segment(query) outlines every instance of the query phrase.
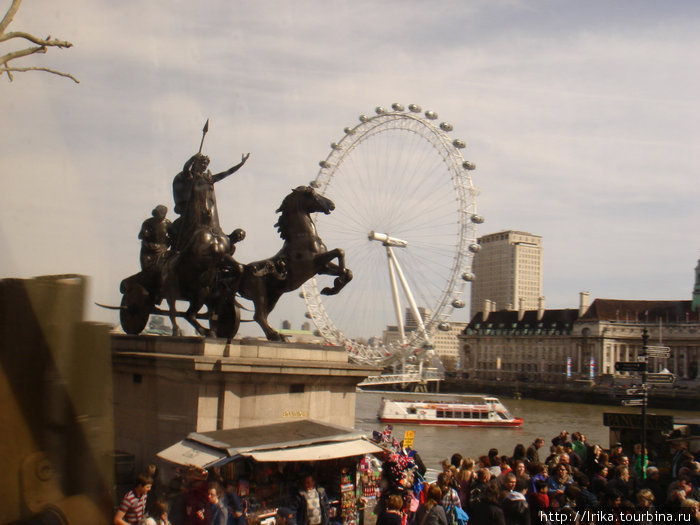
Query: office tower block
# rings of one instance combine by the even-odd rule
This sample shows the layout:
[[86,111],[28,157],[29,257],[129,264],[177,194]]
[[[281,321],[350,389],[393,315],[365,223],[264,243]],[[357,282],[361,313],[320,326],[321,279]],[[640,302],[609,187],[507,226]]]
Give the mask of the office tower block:
[[477,240],[482,249],[475,255],[473,262],[473,271],[475,279],[471,286],[471,316],[486,309],[492,311],[508,309],[531,310],[542,306],[542,236],[520,231],[503,231],[483,236]]

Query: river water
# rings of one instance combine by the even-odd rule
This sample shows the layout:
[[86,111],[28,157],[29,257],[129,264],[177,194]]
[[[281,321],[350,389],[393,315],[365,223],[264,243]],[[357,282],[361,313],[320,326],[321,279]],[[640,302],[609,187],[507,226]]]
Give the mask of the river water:
[[[453,453],[458,452],[464,456],[476,459],[494,446],[502,454],[511,456],[516,444],[522,443],[526,448],[538,437],[545,438],[545,447],[539,452],[546,456],[550,440],[564,429],[570,432],[578,431],[586,435],[589,443],[609,448],[609,430],[603,424],[603,412],[640,413],[639,407],[630,407],[539,401],[527,399],[517,399],[499,398],[513,416],[522,418],[524,422],[520,429],[393,425],[394,436],[400,440],[406,430],[415,430],[414,447],[420,454],[428,468],[439,469],[441,460],[450,458]],[[382,397],[401,397],[399,392],[358,392],[356,398],[356,420],[355,427],[370,434],[374,430],[382,430],[384,425],[376,418]],[[652,409],[648,413],[700,418],[700,411]],[[426,394],[424,398],[429,399],[430,394]]]

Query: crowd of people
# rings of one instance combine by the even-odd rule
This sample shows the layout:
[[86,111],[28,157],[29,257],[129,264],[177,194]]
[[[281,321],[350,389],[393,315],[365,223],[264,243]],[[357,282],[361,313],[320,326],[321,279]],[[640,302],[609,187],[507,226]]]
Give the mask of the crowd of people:
[[[586,435],[563,431],[551,440],[551,447],[545,448],[545,439],[538,438],[528,447],[518,443],[511,455],[503,455],[494,447],[478,458],[463,457],[459,452],[444,460],[436,483],[423,485],[420,491],[408,491],[389,477],[384,481],[377,525],[398,525],[392,513],[399,505],[404,515],[403,525],[516,525],[568,523],[586,525],[596,523],[700,523],[700,461],[680,442],[673,443],[670,481],[663,482],[653,457],[642,453],[642,445],[635,445],[629,454],[620,443],[616,443],[608,450],[587,442]],[[417,509],[410,503],[416,495],[420,503]],[[399,494],[402,504],[395,498]]]
[[[240,496],[238,482],[224,478],[217,467],[208,470],[192,468],[182,470],[165,486],[161,485],[155,464],[149,465],[145,473],[137,476],[134,488],[123,497],[113,519],[113,525],[249,525],[247,500]],[[324,488],[317,486],[314,476],[308,472],[301,476],[299,489],[291,496],[289,506],[280,506],[275,510],[275,525],[331,525],[329,499]]]
[[114,516],[113,525],[247,525],[245,518],[245,507],[233,483],[225,482],[218,474],[218,470],[213,470],[210,478],[209,471],[201,469],[188,476],[178,475],[166,488],[160,484],[155,465],[150,465],[145,473],[137,476],[134,488],[124,496]]
[[[526,448],[523,444],[516,445],[511,455],[501,454],[495,447],[475,459],[456,453],[444,461],[434,483],[425,482],[426,469],[418,453],[395,442],[393,452],[382,464],[380,491],[374,512],[378,525],[548,525],[568,523],[577,525],[639,523],[700,523],[700,463],[681,441],[673,442],[670,470],[663,478],[652,454],[642,453],[642,445],[635,445],[629,454],[619,442],[607,450],[588,442],[584,434],[563,432],[551,439],[551,446],[545,449],[545,439],[538,438]],[[245,501],[239,496],[237,483],[223,479],[217,468],[171,482],[167,499],[157,479],[155,466],[151,465],[146,473],[139,477],[133,490],[125,495],[114,517],[113,525],[248,525]],[[311,475],[303,475],[297,492],[292,495],[289,505],[276,509],[276,525],[334,525],[329,513],[329,497]]]

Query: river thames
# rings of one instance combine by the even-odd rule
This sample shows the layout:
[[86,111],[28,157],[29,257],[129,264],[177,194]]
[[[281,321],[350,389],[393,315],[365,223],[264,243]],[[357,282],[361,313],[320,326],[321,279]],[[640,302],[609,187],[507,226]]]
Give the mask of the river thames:
[[[520,429],[498,428],[480,428],[407,425],[394,425],[394,436],[400,440],[406,430],[415,430],[414,447],[420,454],[428,468],[439,469],[441,459],[448,459],[455,452],[475,459],[493,447],[497,448],[501,454],[511,456],[515,445],[521,443],[527,448],[537,436],[546,439],[541,454],[547,455],[551,439],[564,429],[570,432],[579,431],[586,435],[590,444],[598,444],[605,448],[609,447],[608,428],[603,425],[603,412],[640,413],[639,407],[550,402],[525,399],[519,400],[499,397],[514,417],[521,417],[525,421]],[[370,434],[374,430],[381,430],[385,426],[376,418],[382,397],[399,398],[401,394],[396,392],[357,392],[355,427]],[[657,409],[650,409],[648,413],[687,417],[700,418],[700,411]],[[430,394],[426,394],[424,398],[429,399]]]

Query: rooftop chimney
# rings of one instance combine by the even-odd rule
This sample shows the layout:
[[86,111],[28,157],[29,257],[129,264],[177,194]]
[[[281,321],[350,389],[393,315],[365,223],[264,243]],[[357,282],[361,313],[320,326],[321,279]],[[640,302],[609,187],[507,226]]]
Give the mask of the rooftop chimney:
[[482,318],[483,322],[486,322],[488,318],[491,311],[492,305],[492,301],[488,299],[485,299],[484,301]]
[[579,292],[580,299],[579,306],[579,317],[581,317],[585,314],[589,307],[590,303],[590,292]]
[[541,295],[538,299],[537,318],[538,321],[541,321],[543,317],[545,310],[545,297]]
[[519,297],[518,300],[518,316],[517,316],[519,323],[523,319],[525,312],[525,298],[523,297]]

